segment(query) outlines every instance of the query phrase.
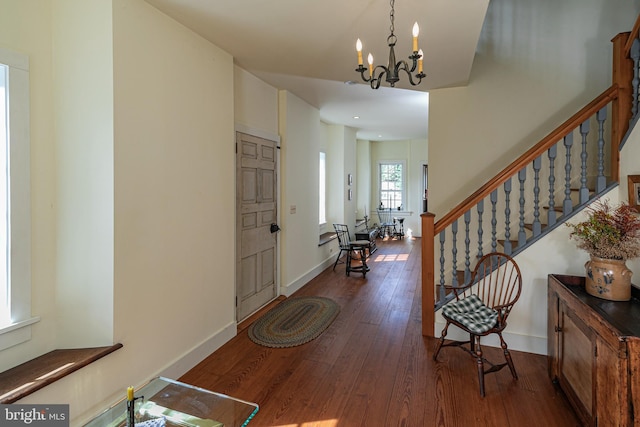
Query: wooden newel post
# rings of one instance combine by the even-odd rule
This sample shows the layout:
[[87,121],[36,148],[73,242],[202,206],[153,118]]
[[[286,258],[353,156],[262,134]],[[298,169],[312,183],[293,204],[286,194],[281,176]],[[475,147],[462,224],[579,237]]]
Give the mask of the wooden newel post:
[[434,275],[434,244],[435,230],[434,225],[436,216],[432,213],[426,212],[421,214],[422,232],[421,244],[422,244],[422,306],[422,336],[434,337],[435,313],[435,301],[434,294],[435,290]]

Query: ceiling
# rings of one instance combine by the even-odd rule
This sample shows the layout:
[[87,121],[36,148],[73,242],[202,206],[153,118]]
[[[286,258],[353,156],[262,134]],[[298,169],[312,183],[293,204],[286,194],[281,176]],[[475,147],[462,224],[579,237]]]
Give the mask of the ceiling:
[[357,72],[356,38],[362,39],[364,59],[370,51],[378,64],[386,64],[389,51],[386,43],[390,25],[390,3],[386,0],[232,0],[145,0],[149,3],[232,55],[237,65],[275,87],[289,91],[319,109],[322,121],[357,128],[357,138],[372,140],[395,140],[427,137],[428,89],[466,85],[469,77],[476,48],[489,0],[399,0],[395,5],[396,60],[407,59],[411,52],[411,29],[416,20],[420,26],[419,47],[424,51],[424,71],[427,75],[419,86],[411,86],[403,72],[396,88],[382,87],[373,91]]

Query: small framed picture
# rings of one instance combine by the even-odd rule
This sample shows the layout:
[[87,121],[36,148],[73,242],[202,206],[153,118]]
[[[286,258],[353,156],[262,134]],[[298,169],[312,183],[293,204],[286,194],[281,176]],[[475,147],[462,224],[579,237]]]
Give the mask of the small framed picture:
[[348,174],[347,179],[347,183],[350,187],[353,183],[353,178],[352,174]]
[[629,197],[628,204],[635,208],[636,212],[640,212],[640,175],[628,175],[628,193]]

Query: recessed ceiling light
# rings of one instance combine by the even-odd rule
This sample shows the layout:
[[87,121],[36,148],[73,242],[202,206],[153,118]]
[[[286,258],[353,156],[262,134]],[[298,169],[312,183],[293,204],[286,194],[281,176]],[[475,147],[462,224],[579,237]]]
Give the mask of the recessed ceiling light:
[[352,80],[349,80],[344,82],[346,85],[353,85],[357,84],[357,82]]
[[353,116],[353,119],[358,119],[361,117],[359,116]]

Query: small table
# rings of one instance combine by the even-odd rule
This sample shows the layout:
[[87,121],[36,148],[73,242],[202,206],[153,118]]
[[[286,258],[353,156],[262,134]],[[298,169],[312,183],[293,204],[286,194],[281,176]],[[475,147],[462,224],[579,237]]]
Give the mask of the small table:
[[[144,396],[144,399],[136,400],[136,409],[140,415],[149,415],[153,417],[165,416],[167,426],[190,426],[213,427],[223,426],[228,427],[245,427],[258,411],[258,405],[166,378],[159,377],[154,379],[141,388],[135,391],[135,397]],[[123,399],[89,422],[85,427],[119,427],[126,426],[127,403],[125,397]],[[127,394],[124,389],[123,395]]]

